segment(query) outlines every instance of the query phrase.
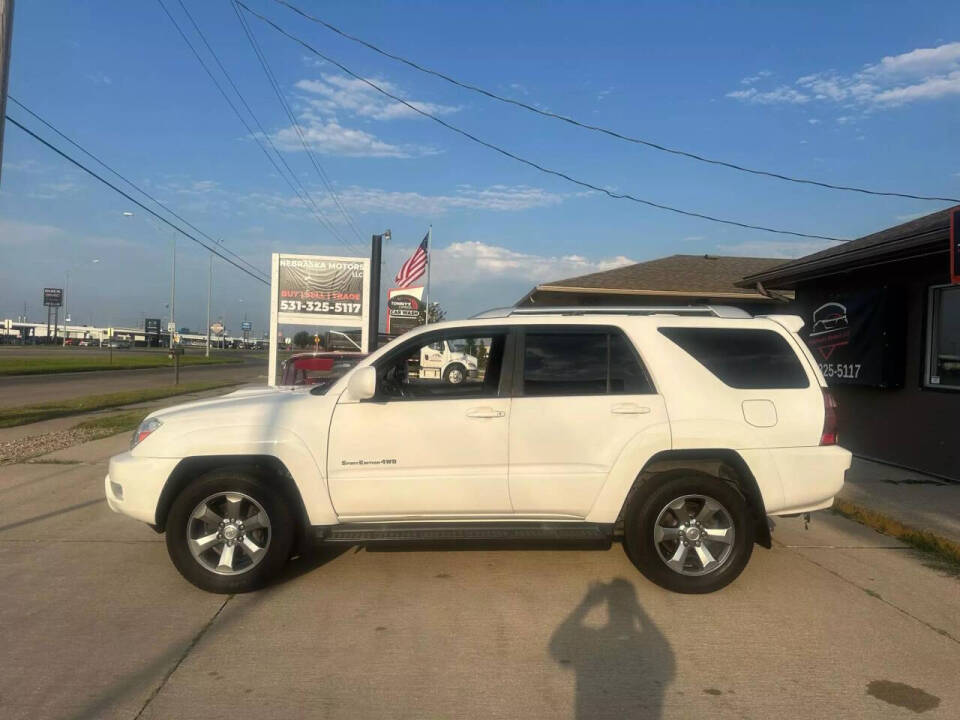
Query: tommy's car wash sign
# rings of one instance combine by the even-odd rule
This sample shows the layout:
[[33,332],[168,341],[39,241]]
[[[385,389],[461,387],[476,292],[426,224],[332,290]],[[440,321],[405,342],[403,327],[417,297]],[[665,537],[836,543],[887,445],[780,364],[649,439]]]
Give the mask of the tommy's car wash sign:
[[802,298],[805,325],[800,333],[812,353],[829,385],[848,384],[878,387],[900,387],[903,383],[903,302],[897,293],[888,288],[873,288],[859,290],[812,294]]
[[424,287],[398,288],[388,290],[387,317],[386,332],[392,335],[401,334],[410,330],[421,324],[421,314],[423,307],[422,298]]

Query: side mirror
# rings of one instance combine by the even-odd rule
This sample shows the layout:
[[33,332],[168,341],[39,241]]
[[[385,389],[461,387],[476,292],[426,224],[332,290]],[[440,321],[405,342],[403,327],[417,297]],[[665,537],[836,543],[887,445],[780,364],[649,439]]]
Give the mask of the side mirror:
[[354,370],[348,382],[348,391],[351,397],[355,401],[360,401],[373,398],[376,392],[376,384],[377,380],[376,369],[372,366],[364,366]]

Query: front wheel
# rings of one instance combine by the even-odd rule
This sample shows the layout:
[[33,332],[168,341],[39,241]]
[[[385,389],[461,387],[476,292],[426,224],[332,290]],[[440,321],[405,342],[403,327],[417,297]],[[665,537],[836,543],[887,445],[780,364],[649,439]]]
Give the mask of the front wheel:
[[224,593],[247,592],[263,586],[284,564],[289,556],[293,540],[293,522],[291,514],[281,495],[258,475],[244,468],[223,468],[208,472],[187,486],[173,502],[166,524],[166,543],[171,560],[183,576],[194,585],[209,592]]
[[447,383],[454,385],[461,385],[467,378],[467,372],[465,367],[459,364],[453,364],[446,369],[444,373],[444,378]]
[[678,469],[648,479],[650,488],[635,499],[626,517],[625,540],[629,557],[646,577],[664,588],[680,593],[709,593],[720,589],[736,579],[746,565],[752,552],[754,537],[754,523],[744,497],[735,489],[723,481],[701,472]]

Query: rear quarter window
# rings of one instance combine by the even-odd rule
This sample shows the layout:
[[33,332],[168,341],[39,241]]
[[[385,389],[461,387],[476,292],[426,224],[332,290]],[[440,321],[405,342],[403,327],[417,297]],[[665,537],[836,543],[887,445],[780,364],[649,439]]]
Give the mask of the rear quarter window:
[[774,331],[758,329],[684,327],[660,327],[659,332],[681,348],[695,359],[726,385],[740,389],[796,389],[809,387],[808,377],[797,355],[786,339]]

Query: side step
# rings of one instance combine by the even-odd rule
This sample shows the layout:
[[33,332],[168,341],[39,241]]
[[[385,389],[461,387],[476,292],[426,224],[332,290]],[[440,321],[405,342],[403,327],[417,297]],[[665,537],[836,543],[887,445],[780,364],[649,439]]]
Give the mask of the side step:
[[489,542],[512,541],[596,543],[610,544],[613,526],[590,523],[552,522],[508,522],[484,522],[451,523],[447,522],[352,523],[315,528],[317,538],[329,542],[354,543],[383,542],[441,542],[474,541]]

